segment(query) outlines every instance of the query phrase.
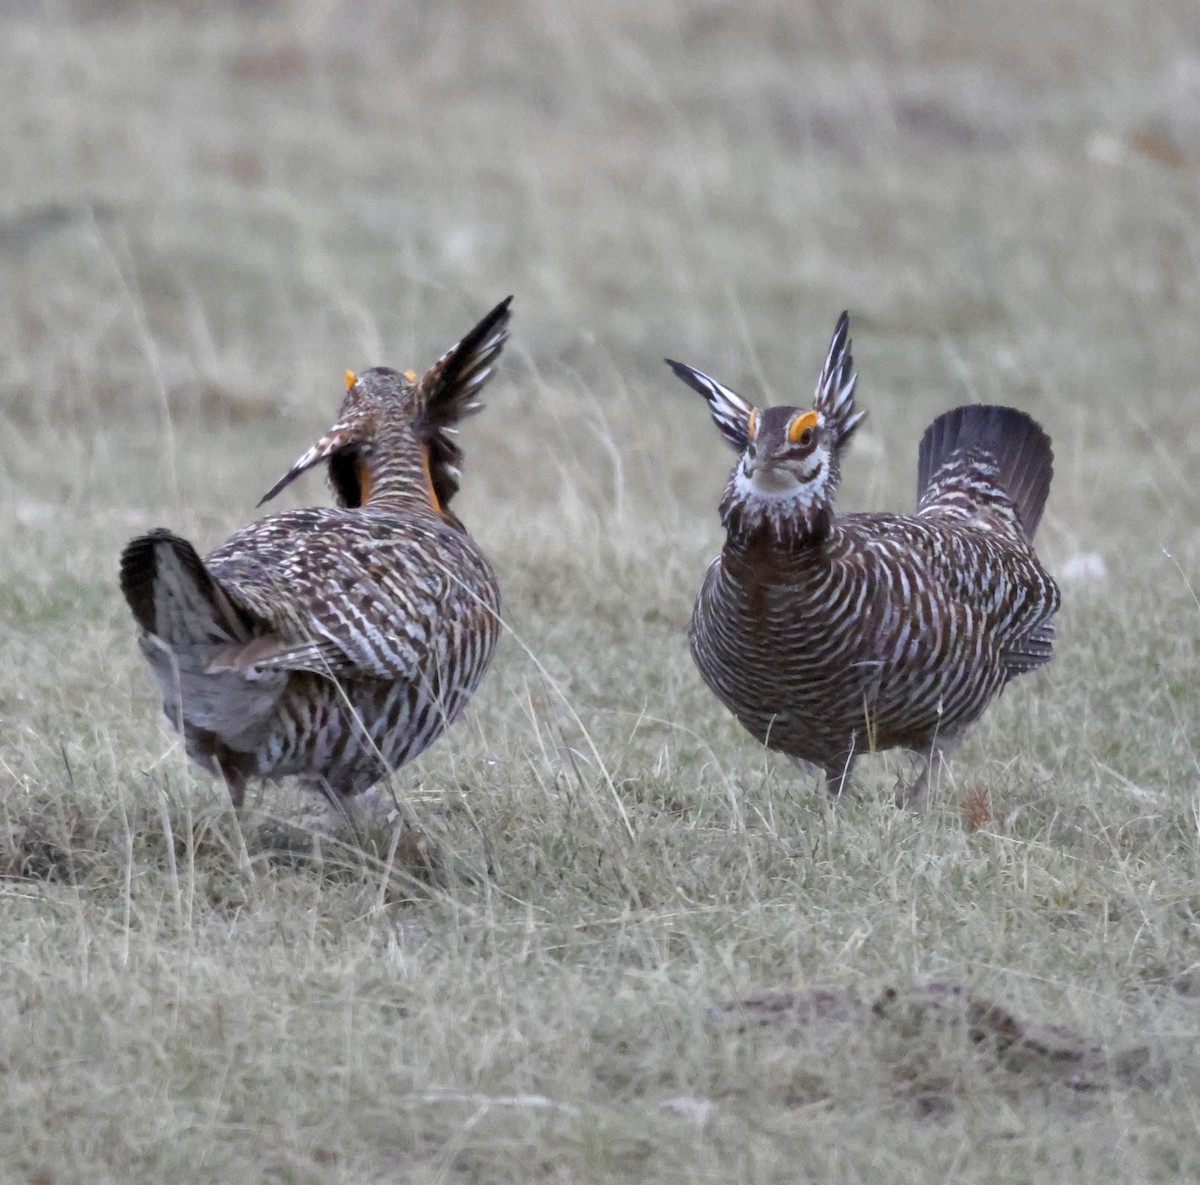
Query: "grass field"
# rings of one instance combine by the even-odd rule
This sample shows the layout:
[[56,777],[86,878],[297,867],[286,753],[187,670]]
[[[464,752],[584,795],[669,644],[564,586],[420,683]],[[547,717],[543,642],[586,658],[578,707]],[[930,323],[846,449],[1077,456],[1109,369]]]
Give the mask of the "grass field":
[[[1192,5],[831,4],[447,3],[25,0],[0,17],[0,556],[0,1180],[16,1182],[775,1182],[1136,1183],[1200,1178],[1200,207],[1200,28]],[[483,414],[469,423],[462,515],[500,570],[510,633],[466,720],[391,782],[405,826],[373,832],[365,851],[304,829],[308,804],[289,786],[253,793],[242,821],[165,734],[114,575],[120,547],[138,530],[168,524],[207,549],[253,515],[256,500],[333,418],[345,367],[423,367],[509,291],[515,294],[514,337]],[[699,401],[660,362],[678,356],[765,402],[807,400],[837,314],[849,307],[867,422],[845,472],[842,509],[909,507],[920,431],[937,412],[969,399],[1010,402],[1035,414],[1056,442],[1056,477],[1038,548],[1064,589],[1055,662],[1013,686],[963,745],[919,818],[891,805],[909,762],[893,753],[859,763],[857,800],[838,803],[744,736],[691,669],[684,632],[704,565],[721,543],[715,506],[731,460]],[[328,497],[314,476],[288,491],[288,505]]]

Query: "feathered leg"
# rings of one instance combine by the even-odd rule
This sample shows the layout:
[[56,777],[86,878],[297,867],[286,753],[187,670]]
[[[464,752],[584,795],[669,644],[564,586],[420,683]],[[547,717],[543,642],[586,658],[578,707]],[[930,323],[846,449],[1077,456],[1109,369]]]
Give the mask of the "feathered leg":
[[850,780],[851,771],[858,755],[851,751],[825,767],[826,791],[833,799],[840,799],[847,790]]
[[914,812],[921,812],[927,804],[929,785],[935,765],[940,769],[948,755],[957,747],[961,740],[961,734],[943,734],[936,738],[925,756],[925,765],[918,777],[903,794],[897,794],[897,805],[901,805]]

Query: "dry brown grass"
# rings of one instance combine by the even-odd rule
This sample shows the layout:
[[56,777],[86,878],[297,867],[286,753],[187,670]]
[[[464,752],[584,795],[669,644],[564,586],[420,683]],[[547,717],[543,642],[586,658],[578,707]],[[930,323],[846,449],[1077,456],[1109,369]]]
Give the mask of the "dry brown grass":
[[[960,6],[743,5],[275,3],[25,3],[3,18],[0,340],[0,726],[0,1177],[14,1181],[774,1181],[1139,1182],[1197,1177],[1200,550],[1197,171],[1200,166],[1200,51],[1190,7]],[[262,792],[242,824],[164,737],[115,584],[116,554],[135,531],[164,523],[214,545],[328,422],[344,367],[423,365],[506,292],[516,292],[516,335],[485,414],[470,422],[463,516],[498,563],[513,631],[467,720],[392,785],[420,833],[378,831],[365,854],[296,828],[303,805],[288,788]],[[860,799],[836,807],[741,734],[692,671],[682,636],[703,565],[719,543],[715,505],[729,460],[701,405],[660,364],[667,353],[779,400],[806,397],[839,309],[851,308],[867,423],[846,474],[845,508],[909,504],[919,431],[935,413],[967,398],[1015,402],[1047,425],[1058,467],[1039,546],[1066,593],[1056,662],[1006,695],[958,753],[920,820],[890,806],[903,758],[864,761]],[[918,1007],[761,1026],[730,1021],[720,1006],[770,997],[927,1000],[926,982],[955,984],[1041,1035],[1063,1024],[1091,1051],[1086,1089],[1038,1058],[1014,1061],[970,1012]]]

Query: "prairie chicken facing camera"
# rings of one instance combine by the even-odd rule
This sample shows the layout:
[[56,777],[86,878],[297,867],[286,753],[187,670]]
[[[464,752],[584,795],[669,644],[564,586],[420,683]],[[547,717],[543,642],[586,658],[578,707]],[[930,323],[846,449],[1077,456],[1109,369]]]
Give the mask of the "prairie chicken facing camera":
[[811,408],[760,408],[695,369],[667,360],[678,377],[705,397],[717,427],[740,456],[719,505],[727,542],[704,576],[688,634],[693,657],[708,686],[754,737],[798,763],[822,768],[830,794],[840,795],[861,752],[901,747],[928,758],[924,769],[906,797],[910,806],[922,805],[933,761],[975,721],[1010,679],[1050,661],[1060,592],[1031,547],[1051,484],[1052,455],[1049,437],[1028,415],[1010,408],[984,405],[961,406],[934,419],[920,443],[915,514],[833,513],[841,460],[865,413],[856,410],[847,313],[838,322]]
[[241,807],[248,780],[294,776],[333,799],[358,794],[425,749],[460,714],[492,658],[499,632],[500,593],[492,567],[448,506],[459,486],[461,451],[454,438],[455,424],[481,407],[478,398],[506,341],[511,297],[502,302],[420,379],[383,367],[346,375],[347,388],[338,420],[261,499],[266,502],[308,469],[324,461],[338,505],[274,513],[241,529],[202,559],[188,541],[161,528],[131,541],[122,554],[120,580],[170,724],[182,734],[189,757],[226,781],[235,807]]

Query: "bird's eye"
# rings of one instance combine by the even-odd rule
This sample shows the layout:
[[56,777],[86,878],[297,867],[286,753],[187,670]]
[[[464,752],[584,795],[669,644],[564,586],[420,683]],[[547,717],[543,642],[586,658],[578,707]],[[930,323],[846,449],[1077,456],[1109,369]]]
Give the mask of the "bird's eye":
[[801,415],[796,415],[791,421],[787,430],[787,440],[789,444],[805,448],[811,446],[815,438],[819,424],[819,414],[815,411],[809,411]]

